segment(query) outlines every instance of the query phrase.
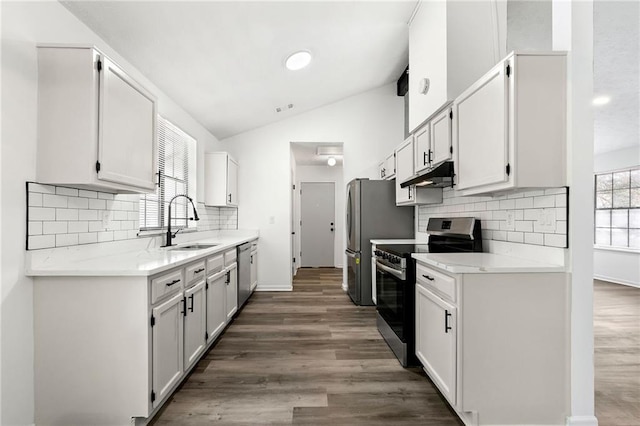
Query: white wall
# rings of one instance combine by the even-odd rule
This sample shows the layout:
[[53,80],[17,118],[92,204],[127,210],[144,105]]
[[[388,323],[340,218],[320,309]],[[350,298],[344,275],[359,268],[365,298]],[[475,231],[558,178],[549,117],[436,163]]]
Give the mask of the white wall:
[[290,142],[342,142],[344,150],[343,185],[355,177],[375,178],[377,174],[377,164],[403,140],[403,98],[396,96],[396,87],[393,83],[291,118],[223,140],[224,149],[230,152],[239,162],[239,228],[260,229],[260,252],[261,259],[259,263],[260,289],[291,289],[291,213]]
[[[612,282],[640,287],[640,253],[636,252],[613,249],[600,249],[596,248],[594,251],[594,277],[600,279]],[[640,141],[638,146],[614,151],[601,154],[594,157],[594,169],[595,173],[618,170],[633,167],[640,165]]]
[[33,354],[33,284],[31,279],[24,276],[26,218],[25,181],[35,181],[36,152],[37,70],[36,43],[60,43],[95,44],[158,97],[160,113],[198,140],[198,196],[203,198],[203,151],[220,150],[220,142],[121,57],[58,2],[0,2],[2,25],[2,72],[1,76],[2,98],[1,139],[2,143],[1,174],[1,275],[0,344],[1,374],[0,425],[25,425],[34,423]]
[[[330,167],[326,166],[297,166],[297,176],[296,191],[298,196],[294,196],[294,203],[298,218],[300,216],[301,208],[299,190],[302,182],[331,182],[335,183],[335,213],[334,218],[335,222],[334,233],[335,237],[334,246],[334,267],[340,268],[343,266],[344,250],[346,244],[344,226],[345,208],[344,204],[345,200],[345,186],[343,180],[343,168],[339,166]],[[297,247],[301,247],[301,241],[302,233],[298,222],[294,222],[294,227],[296,224]],[[294,254],[300,251],[294,251]]]

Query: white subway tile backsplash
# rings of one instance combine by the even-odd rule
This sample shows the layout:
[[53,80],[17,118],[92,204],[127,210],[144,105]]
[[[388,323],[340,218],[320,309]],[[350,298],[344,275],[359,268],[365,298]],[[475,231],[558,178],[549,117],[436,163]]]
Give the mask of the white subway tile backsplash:
[[40,193],[30,192],[28,196],[28,205],[34,207],[42,207],[43,203],[43,197],[42,193]]
[[[419,206],[418,211],[418,227],[421,232],[425,232],[427,223],[430,217],[448,217],[473,216],[481,220],[483,232],[483,238],[487,239],[537,245],[547,245],[557,247],[566,247],[566,213],[566,188],[532,189],[494,196],[461,197],[456,195],[456,191],[445,187],[443,193],[444,203],[437,206]],[[225,214],[221,214],[220,229],[227,225],[223,219]],[[514,223],[507,224],[507,214],[511,215]],[[547,237],[546,235],[556,235],[560,237]],[[540,216],[547,210],[544,217]]]
[[[28,228],[28,249],[40,249],[138,238],[140,196],[136,194],[113,194],[87,190],[38,184],[29,182],[27,186]],[[196,224],[198,232],[223,229],[238,229],[238,209],[234,208],[205,207],[203,203],[198,203],[197,207],[201,220]],[[465,216],[465,202],[460,202],[458,215]],[[433,211],[444,209],[435,205]],[[474,196],[474,200],[482,198]]]
[[28,236],[28,249],[38,249],[55,247],[55,235],[40,235],[36,236]]
[[98,211],[96,210],[79,210],[78,213],[78,220],[84,220],[93,221],[98,220]]
[[67,222],[47,221],[42,222],[43,226],[43,234],[67,234],[68,230]]
[[98,197],[98,193],[94,191],[84,190],[80,189],[79,192],[79,197],[90,198],[96,198]]
[[56,187],[56,194],[61,195],[76,197],[78,197],[78,189],[71,188],[65,187]]
[[67,197],[63,195],[43,194],[43,201],[42,205],[45,207],[63,208],[67,208]]
[[78,234],[59,234],[61,235],[56,235],[56,247],[69,246],[74,245],[78,245],[79,237],[78,239]]
[[98,210],[102,210],[106,209],[106,204],[105,200],[101,199],[89,199],[89,209]]
[[66,209],[58,208],[56,210],[56,220],[59,221],[77,221],[79,217],[79,211],[76,209],[72,209],[64,208]]

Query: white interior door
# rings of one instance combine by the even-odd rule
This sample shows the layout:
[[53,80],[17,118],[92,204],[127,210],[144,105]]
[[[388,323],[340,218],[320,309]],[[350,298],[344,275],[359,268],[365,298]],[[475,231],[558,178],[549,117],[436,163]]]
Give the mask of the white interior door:
[[335,211],[335,184],[331,182],[302,182],[301,187],[301,263],[302,267],[334,267]]

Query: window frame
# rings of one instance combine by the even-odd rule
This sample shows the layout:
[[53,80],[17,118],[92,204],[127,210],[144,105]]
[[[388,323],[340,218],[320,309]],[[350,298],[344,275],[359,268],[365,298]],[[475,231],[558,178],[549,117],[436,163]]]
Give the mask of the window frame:
[[[184,194],[192,198],[194,205],[198,205],[195,199],[196,166],[196,160],[197,140],[172,122],[158,114],[156,120],[158,128],[158,165],[156,191],[153,195],[158,200],[148,200],[146,196],[151,194],[141,194],[139,209],[139,235],[150,235],[163,232],[167,229],[166,217],[168,208],[167,197],[175,194],[167,194],[167,181],[179,182],[185,186]],[[182,179],[166,173],[167,157],[161,158],[167,153],[163,138],[167,132],[172,132],[179,137],[184,145],[183,159],[184,165],[183,170],[185,175]],[[196,229],[196,222],[187,220],[188,214],[190,210],[188,201],[182,197],[172,202],[172,230],[183,230],[183,232]],[[156,204],[157,215],[156,219],[159,226],[143,226],[143,209],[147,208],[147,203]],[[167,126],[163,130],[161,126]]]
[[[640,202],[636,206],[632,205],[632,190],[640,191],[640,184],[634,187],[632,177],[633,172],[640,173],[640,165],[625,168],[605,171],[594,173],[594,187],[593,191],[594,207],[593,244],[595,248],[599,249],[640,253],[640,247],[634,247],[630,246],[631,230],[640,230],[640,227],[632,227],[631,219],[632,211],[636,211],[640,216]],[[614,192],[617,190],[629,190],[629,200],[627,206],[617,207],[614,206]],[[626,211],[626,227],[613,227],[613,213],[617,211]],[[618,245],[613,245],[613,230],[626,230],[626,246]],[[620,173],[628,173],[628,182],[627,186],[616,188],[614,182],[614,175]],[[598,190],[598,176],[611,175],[611,188],[604,190]],[[610,207],[598,207],[598,194],[609,192],[611,195]],[[608,226],[598,226],[598,211],[609,211]],[[604,244],[598,241],[598,229],[609,229],[609,244]]]

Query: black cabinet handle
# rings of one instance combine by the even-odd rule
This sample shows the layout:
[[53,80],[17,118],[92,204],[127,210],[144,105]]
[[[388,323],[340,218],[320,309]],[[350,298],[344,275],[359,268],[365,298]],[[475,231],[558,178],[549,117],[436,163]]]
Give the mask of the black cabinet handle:
[[190,312],[194,312],[194,294],[193,294],[189,296],[189,298],[191,303],[189,309]]
[[453,328],[449,326],[449,316],[450,318],[452,314],[447,310],[445,310],[445,333],[449,333],[447,332]]
[[253,254],[250,258],[250,263],[253,264]]
[[430,149],[429,148],[428,155],[428,160],[430,164],[432,161],[432,155],[433,151]]
[[180,282],[182,280],[178,279],[176,279],[168,283],[166,283],[166,286],[170,286],[169,287],[174,285],[175,284]]
[[231,192],[228,196],[228,202],[231,203],[232,201],[232,196]]
[[206,268],[201,268],[194,271],[195,274],[196,272],[196,274],[204,271],[205,269]]
[[186,297],[183,297],[182,302],[183,305],[183,309],[181,313],[184,317],[185,316],[187,315],[186,302]]
[[428,156],[427,152],[423,152],[423,165],[426,165],[428,162],[427,156]]
[[227,271],[226,275],[226,279],[225,283],[228,285],[230,282],[230,271]]
[[408,199],[411,200],[412,196],[412,194],[411,187],[408,187]]
[[427,275],[425,275],[423,274],[422,276],[430,281],[434,281],[434,278]]

